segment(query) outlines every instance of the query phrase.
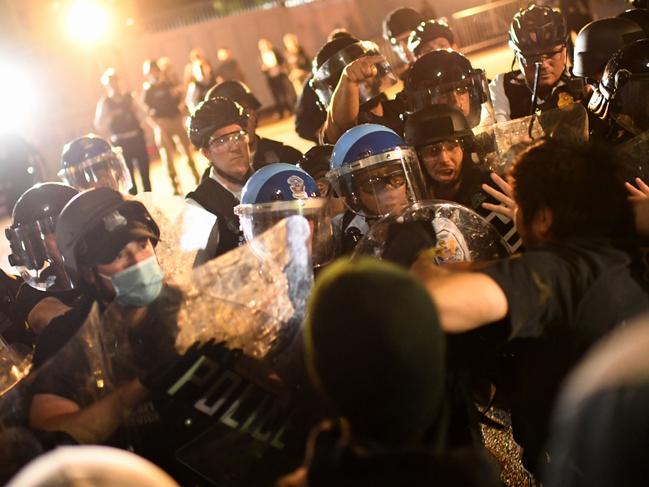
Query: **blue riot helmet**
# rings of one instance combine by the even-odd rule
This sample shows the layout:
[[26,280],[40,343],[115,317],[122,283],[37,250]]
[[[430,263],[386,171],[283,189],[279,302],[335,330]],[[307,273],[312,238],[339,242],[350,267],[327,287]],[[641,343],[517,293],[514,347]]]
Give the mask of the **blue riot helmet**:
[[320,266],[329,261],[333,254],[333,234],[330,217],[327,212],[327,199],[321,197],[316,181],[305,171],[292,164],[276,163],[265,166],[254,173],[245,184],[241,193],[241,202],[233,211],[239,216],[242,230],[247,241],[250,241],[269,229],[283,219],[295,215],[301,215],[309,220],[312,232],[312,257],[314,266]]
[[344,198],[346,204],[351,211],[364,217],[375,218],[399,211],[409,204],[427,198],[420,165],[415,151],[407,145],[398,134],[385,126],[374,124],[361,124],[346,131],[335,144],[331,161],[331,168],[327,176],[338,195]]
[[98,187],[109,187],[123,194],[128,193],[132,186],[132,179],[122,154],[121,148],[113,146],[104,139],[94,134],[87,134],[68,143],[63,148],[61,159],[61,168],[58,175],[64,182],[80,190]]

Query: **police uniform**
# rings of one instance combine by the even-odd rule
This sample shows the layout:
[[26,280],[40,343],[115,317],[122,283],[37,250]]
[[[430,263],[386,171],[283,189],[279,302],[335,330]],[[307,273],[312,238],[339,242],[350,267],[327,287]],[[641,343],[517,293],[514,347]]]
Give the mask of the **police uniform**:
[[[502,122],[531,115],[532,93],[526,82],[524,74],[520,71],[511,71],[507,73],[500,73],[489,85],[491,97],[497,122]],[[537,109],[542,112],[572,103],[576,101],[574,96],[570,91],[569,78],[564,72],[552,88],[550,95],[543,99],[537,97]]]
[[239,196],[226,188],[219,182],[212,168],[208,168],[204,173],[201,181],[194,191],[187,194],[186,198],[197,203],[205,209],[217,216],[218,238],[218,243],[213,258],[235,248],[242,243],[243,239],[239,224],[239,218],[235,215],[233,210],[235,206],[239,204]]

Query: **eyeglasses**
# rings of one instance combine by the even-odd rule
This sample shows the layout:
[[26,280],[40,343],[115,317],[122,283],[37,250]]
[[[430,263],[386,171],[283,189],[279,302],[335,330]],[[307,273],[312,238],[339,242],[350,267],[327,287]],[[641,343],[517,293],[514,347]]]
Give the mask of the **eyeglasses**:
[[534,64],[538,62],[542,62],[547,60],[552,61],[558,61],[563,53],[564,51],[564,47],[557,50],[544,53],[525,55],[521,53],[518,54],[519,60],[526,66]]
[[457,148],[461,147],[461,142],[456,139],[451,140],[443,141],[426,146],[421,149],[421,158],[432,157],[437,157],[441,154],[442,150],[446,150],[447,152],[451,152]]
[[376,191],[385,189],[388,185],[395,189],[404,185],[406,181],[405,176],[402,171],[385,175],[372,176],[359,181],[358,186],[360,190],[366,193],[371,193]]
[[232,143],[237,145],[243,142],[248,142],[247,137],[247,132],[243,130],[239,131],[235,132],[218,137],[210,139],[209,146],[214,148],[214,150],[219,151],[225,151]]

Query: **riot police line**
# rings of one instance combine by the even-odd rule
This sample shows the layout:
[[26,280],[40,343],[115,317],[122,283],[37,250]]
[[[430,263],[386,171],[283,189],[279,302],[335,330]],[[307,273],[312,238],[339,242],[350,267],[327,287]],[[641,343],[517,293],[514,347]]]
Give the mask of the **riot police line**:
[[[130,449],[160,465],[181,484],[230,485],[268,485],[302,465],[310,430],[326,444],[310,441],[306,455],[324,447],[325,458],[310,458],[313,486],[319,471],[372,482],[371,471],[383,472],[372,460],[392,457],[394,445],[428,445],[442,456],[424,459],[409,471],[417,479],[436,474],[469,485],[497,485],[497,477],[483,455],[480,427],[486,413],[476,414],[474,404],[486,411],[496,403],[505,410],[513,406],[490,390],[507,390],[508,373],[478,373],[458,359],[474,342],[440,345],[444,314],[423,297],[422,287],[396,267],[365,261],[363,255],[409,268],[423,260],[438,267],[501,260],[535,242],[517,232],[515,196],[504,177],[535,155],[600,139],[613,146],[626,180],[645,179],[648,119],[646,66],[649,40],[633,40],[641,29],[617,20],[610,27],[629,43],[598,61],[576,38],[574,66],[584,74],[582,84],[571,81],[563,66],[555,77],[551,68],[565,56],[567,33],[561,16],[546,7],[531,6],[515,15],[509,38],[522,70],[487,83],[486,74],[453,49],[422,49],[422,44],[442,37],[453,44],[445,25],[413,25],[403,91],[391,100],[384,93],[397,79],[376,46],[344,35],[328,42],[315,59],[311,85],[326,116],[318,134],[322,143],[294,165],[260,156],[284,149],[255,135],[254,97],[244,85],[209,92],[190,118],[189,138],[211,165],[187,199],[146,194],[128,197],[130,176],[120,150],[90,133],[65,147],[60,175],[66,184],[47,182],[29,189],[17,202],[6,234],[12,249],[10,261],[25,282],[19,294],[21,319],[31,322],[36,344],[33,356],[10,344],[2,350],[2,422],[37,440],[31,457],[58,444],[106,443]],[[407,342],[411,355],[374,342],[361,303],[350,312],[367,335],[370,355],[363,357],[364,342],[340,344],[340,364],[355,364],[347,385],[344,369],[334,374],[337,344],[318,328],[325,313],[339,311],[353,296],[341,301],[327,285],[329,279],[355,279],[382,295],[382,279],[404,289],[388,289],[405,302],[414,299],[412,321],[433,335],[421,350],[414,347],[418,335],[394,334],[393,322],[369,313],[389,340]],[[358,406],[365,392],[376,401],[382,395],[355,375],[372,371],[356,361],[372,363],[382,351],[406,361],[429,357],[435,365],[435,385],[413,373],[412,389],[401,389],[386,375],[386,384],[405,395],[424,385],[431,389],[414,400],[412,418],[399,420],[373,403]],[[539,474],[536,463],[545,450],[534,442],[545,433],[539,429],[518,438],[515,423],[513,437],[526,446],[522,466]],[[463,479],[453,467],[457,459],[443,457],[456,448],[472,452],[457,464],[485,475]],[[494,352],[485,345],[488,365],[506,363],[504,355],[526,358],[524,348]],[[353,255],[352,264],[332,263],[336,257]],[[317,426],[323,418],[334,416],[342,422]],[[394,33],[387,33],[395,48],[404,48]],[[385,477],[406,475],[397,465]],[[376,426],[388,418],[395,430]],[[348,454],[350,464],[329,459]],[[368,274],[355,276],[354,261]],[[324,276],[314,293],[314,274]],[[323,295],[336,304],[328,312]],[[591,84],[592,94],[588,100],[583,84]],[[391,307],[406,313],[398,299]]]

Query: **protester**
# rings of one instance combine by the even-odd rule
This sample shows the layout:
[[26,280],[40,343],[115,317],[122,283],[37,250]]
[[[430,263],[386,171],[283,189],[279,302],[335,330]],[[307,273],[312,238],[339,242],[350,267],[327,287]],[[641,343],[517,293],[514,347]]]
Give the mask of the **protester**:
[[637,280],[631,266],[630,242],[634,235],[633,216],[614,157],[601,147],[570,147],[544,140],[520,155],[512,170],[513,195],[517,205],[516,216],[517,228],[527,249],[522,255],[476,268],[473,272],[444,268],[435,268],[420,261],[418,270],[438,308],[442,329],[452,333],[466,332],[498,321],[511,341],[509,350],[513,355],[510,405],[515,439],[524,449],[524,464],[534,472],[544,461],[544,444],[547,436],[549,413],[562,380],[593,343],[625,320],[646,309],[649,303],[646,293]]
[[295,34],[288,33],[283,36],[283,41],[285,48],[285,57],[288,69],[288,75],[295,92],[298,96],[301,94],[302,86],[311,68],[311,59],[306,53],[303,47],[299,44],[299,40]]

